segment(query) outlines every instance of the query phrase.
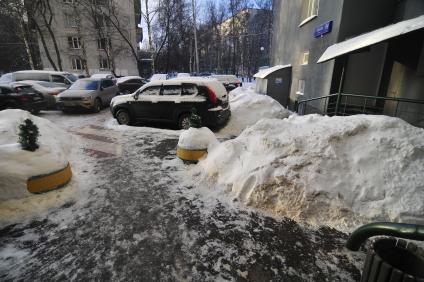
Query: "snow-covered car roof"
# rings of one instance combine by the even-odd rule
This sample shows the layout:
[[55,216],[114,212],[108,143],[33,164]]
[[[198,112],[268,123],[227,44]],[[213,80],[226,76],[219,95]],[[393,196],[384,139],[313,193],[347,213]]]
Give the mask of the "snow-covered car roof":
[[92,78],[97,79],[106,78],[110,78],[110,79],[114,78],[114,75],[110,73],[96,73],[98,74],[94,74],[89,77]]
[[168,75],[166,74],[153,74],[150,79],[150,81],[165,80],[167,79]]
[[141,79],[139,80],[143,79],[139,76],[126,76],[118,78],[117,79],[117,84],[123,83],[129,80],[134,79]]

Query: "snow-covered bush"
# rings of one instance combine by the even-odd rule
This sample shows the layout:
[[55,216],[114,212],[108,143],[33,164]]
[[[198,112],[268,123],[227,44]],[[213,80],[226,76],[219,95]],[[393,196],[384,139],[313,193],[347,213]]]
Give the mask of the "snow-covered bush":
[[[68,134],[54,124],[45,119],[33,116],[29,112],[21,110],[4,110],[0,112],[0,200],[4,200],[14,198],[19,198],[31,195],[27,190],[26,183],[27,179],[33,176],[44,175],[64,168],[68,163],[68,158],[71,148],[71,139]],[[26,119],[30,119],[39,130],[40,134],[38,141],[39,147],[36,151],[32,152],[21,149],[21,145],[17,142],[19,133],[19,125],[23,123]]]

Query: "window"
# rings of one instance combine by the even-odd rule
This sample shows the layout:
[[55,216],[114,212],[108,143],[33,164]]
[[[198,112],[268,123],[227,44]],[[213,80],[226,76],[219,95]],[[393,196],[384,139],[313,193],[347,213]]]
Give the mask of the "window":
[[6,88],[0,87],[0,94],[8,94],[13,92],[9,89],[7,88]]
[[99,62],[100,69],[108,69],[109,67],[108,61],[107,58],[100,57]]
[[102,50],[106,50],[107,49],[107,45],[111,46],[110,45],[110,40],[107,39],[109,38],[101,38],[97,40],[98,45],[98,49]]
[[182,89],[182,95],[196,95],[198,93],[198,89],[197,89],[196,85],[192,84],[183,84]]
[[65,23],[66,27],[76,27],[78,26],[78,22],[76,17],[74,15],[66,14],[65,15]]
[[145,89],[141,92],[141,95],[159,95],[161,88],[161,86],[153,86],[149,87]]
[[83,70],[85,65],[85,61],[79,58],[73,58],[72,61],[72,66],[73,70]]
[[132,79],[125,82],[127,85],[127,83],[130,84],[141,84],[143,83],[142,80],[138,79]]
[[302,56],[301,65],[308,65],[309,57],[309,51],[306,51],[302,53]]
[[163,87],[163,90],[162,95],[168,96],[171,95],[180,95],[181,91],[181,86],[177,85],[167,85]]
[[315,18],[318,14],[319,0],[303,0],[302,7],[302,21],[299,26],[299,27],[305,24]]
[[305,84],[305,80],[299,80],[298,83],[298,90],[296,92],[297,95],[304,95]]
[[63,76],[57,75],[51,75],[52,81],[52,82],[59,83],[66,83],[65,78]]
[[69,48],[74,49],[81,49],[81,38],[79,37],[72,36],[68,37],[68,44]]
[[111,80],[105,79],[107,80],[102,80],[102,84],[101,84],[103,88],[107,88],[112,86],[114,85],[112,80]]

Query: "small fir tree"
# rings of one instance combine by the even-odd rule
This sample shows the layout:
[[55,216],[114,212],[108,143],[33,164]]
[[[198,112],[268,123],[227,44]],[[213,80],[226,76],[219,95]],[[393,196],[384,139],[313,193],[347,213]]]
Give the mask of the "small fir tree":
[[201,116],[198,115],[197,109],[193,107],[191,111],[190,120],[190,127],[196,128],[200,128],[202,127],[202,123]]
[[23,150],[32,151],[34,151],[39,148],[39,146],[37,142],[38,141],[39,131],[38,127],[33,123],[31,119],[25,119],[23,123],[19,125],[19,138],[18,142],[20,143]]

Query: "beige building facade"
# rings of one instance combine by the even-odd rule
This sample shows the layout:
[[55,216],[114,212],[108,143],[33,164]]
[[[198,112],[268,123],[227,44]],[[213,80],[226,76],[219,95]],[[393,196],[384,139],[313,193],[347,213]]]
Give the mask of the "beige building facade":
[[63,71],[67,71],[88,76],[96,73],[111,72],[118,76],[133,75],[138,75],[137,62],[134,51],[137,55],[137,42],[136,33],[137,25],[135,21],[134,4],[133,0],[50,0],[50,10],[45,11],[52,20],[52,24],[48,26],[38,17],[44,39],[39,36],[39,43],[42,62],[44,70],[54,70],[53,62],[58,70],[61,64]]

